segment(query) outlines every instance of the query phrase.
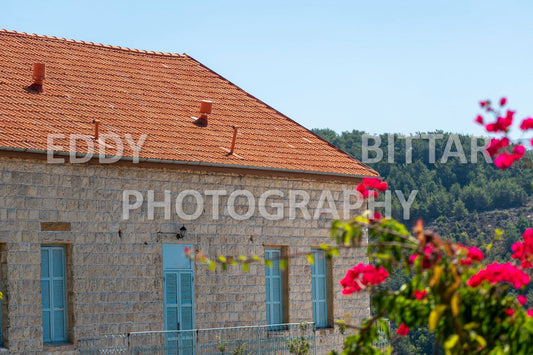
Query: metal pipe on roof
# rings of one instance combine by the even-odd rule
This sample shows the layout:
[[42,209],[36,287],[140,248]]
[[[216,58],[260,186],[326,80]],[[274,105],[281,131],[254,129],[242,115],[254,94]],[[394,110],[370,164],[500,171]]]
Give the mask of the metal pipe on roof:
[[238,128],[237,126],[233,126],[233,136],[230,151],[229,153],[230,155],[233,154],[235,146],[236,139]]

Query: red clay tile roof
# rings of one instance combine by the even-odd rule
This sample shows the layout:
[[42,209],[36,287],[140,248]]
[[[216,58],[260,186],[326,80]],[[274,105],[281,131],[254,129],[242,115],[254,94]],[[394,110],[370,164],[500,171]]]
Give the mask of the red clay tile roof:
[[[256,98],[249,94],[187,55],[151,52],[36,35],[0,30],[0,147],[46,151],[48,133],[64,134],[68,138],[55,140],[53,144],[64,146],[59,151],[69,151],[68,134],[94,135],[93,119],[100,119],[100,134],[115,133],[122,137],[129,133],[136,141],[144,132],[148,135],[140,153],[141,158],[168,160],[195,164],[232,165],[248,168],[257,167],[336,174],[373,176],[377,173]],[[34,62],[46,62],[46,77],[43,94],[31,93],[23,89],[32,83],[32,66]],[[198,127],[190,116],[197,116],[201,100],[213,100],[213,110],[207,127]],[[232,126],[239,126],[234,155],[228,155],[233,133]],[[124,140],[124,157],[134,155]],[[87,151],[81,142],[77,152]],[[108,147],[107,154],[115,154]]]

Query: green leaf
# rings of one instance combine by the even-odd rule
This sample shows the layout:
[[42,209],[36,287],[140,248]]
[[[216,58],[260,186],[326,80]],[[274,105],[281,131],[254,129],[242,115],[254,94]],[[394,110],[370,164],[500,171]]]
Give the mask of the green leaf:
[[445,342],[444,345],[445,349],[452,349],[456,344],[459,338],[460,337],[456,334],[452,334]]
[[486,341],[483,337],[479,335],[475,335],[474,338],[480,345],[483,349],[484,348],[487,346],[487,342]]
[[214,261],[210,261],[208,265],[209,269],[211,269],[213,272],[216,268],[216,262]]
[[445,306],[447,305],[437,305],[431,312],[429,316],[429,320],[428,324],[429,328],[430,331],[434,331],[436,328],[441,315],[447,307]]
[[243,263],[242,266],[242,268],[244,272],[248,272],[249,270],[249,264],[247,263]]
[[474,322],[469,322],[471,323],[467,323],[464,327],[465,330],[469,331],[478,327],[479,327],[479,324]]
[[280,269],[282,270],[286,270],[288,265],[288,263],[287,259],[282,259],[279,261]]
[[451,308],[453,316],[455,317],[459,314],[460,308],[460,300],[459,295],[458,293],[454,293],[451,299]]
[[273,260],[267,260],[269,259],[265,260],[266,267],[267,265],[270,269],[271,268],[273,264],[272,261]]
[[307,254],[307,259],[310,264],[313,264],[314,262],[314,257],[312,253],[311,254]]
[[219,261],[223,263],[226,263],[227,260],[226,257],[221,255],[222,256],[218,256]]

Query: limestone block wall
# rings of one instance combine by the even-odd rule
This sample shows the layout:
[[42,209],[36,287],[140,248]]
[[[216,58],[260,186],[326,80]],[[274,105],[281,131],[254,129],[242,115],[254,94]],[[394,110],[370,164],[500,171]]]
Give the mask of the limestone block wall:
[[[227,204],[228,196],[235,190],[249,190],[257,200],[264,191],[275,189],[287,196],[291,190],[304,190],[310,195],[309,210],[312,216],[323,190],[330,190],[342,216],[343,190],[353,190],[354,185],[335,181],[312,180],[301,177],[281,177],[175,169],[171,167],[144,167],[140,165],[99,164],[48,164],[43,161],[18,158],[0,158],[0,276],[5,299],[2,303],[2,330],[4,346],[12,353],[32,351],[52,351],[42,343],[42,313],[40,285],[40,249],[43,244],[66,245],[68,326],[68,337],[72,347],[61,352],[66,354],[75,349],[78,340],[100,335],[164,329],[162,243],[180,243],[192,245],[194,250],[210,256],[221,255],[264,255],[265,246],[283,247],[288,254],[303,254],[327,241],[332,214],[321,214],[319,219],[308,219],[298,210],[294,219],[289,219],[287,209],[283,219],[266,220],[257,208],[249,219],[241,220],[232,219]],[[260,325],[266,324],[265,268],[260,265],[251,265],[248,274],[236,267],[226,271],[211,271],[204,265],[197,263],[194,267],[195,317],[196,328]],[[288,272],[287,322],[312,321],[311,267],[304,257],[290,258]],[[334,260],[332,266],[331,295],[335,319],[349,313],[354,321],[369,315],[369,298],[364,293],[347,297],[341,295],[338,283],[349,267],[366,260],[363,251],[353,250]],[[212,198],[207,195],[200,217],[194,220],[184,220],[176,214],[175,203],[177,195],[184,190],[195,190],[202,194],[207,190],[227,190],[227,196],[221,196],[218,220],[213,217]],[[321,329],[317,341],[320,354],[343,343],[337,329]],[[130,211],[129,219],[123,220],[123,190],[141,191],[144,201],[140,208]],[[171,203],[170,218],[166,218],[164,208],[155,207],[153,219],[148,218],[148,191],[154,191],[154,201],[164,201],[166,191],[170,191]],[[236,199],[236,212],[242,214],[248,211],[248,200],[242,196]],[[190,195],[183,202],[184,211],[191,214],[197,206]],[[186,238],[177,240],[175,235],[183,224],[188,230]],[[277,200],[288,209],[289,202],[287,197]]]

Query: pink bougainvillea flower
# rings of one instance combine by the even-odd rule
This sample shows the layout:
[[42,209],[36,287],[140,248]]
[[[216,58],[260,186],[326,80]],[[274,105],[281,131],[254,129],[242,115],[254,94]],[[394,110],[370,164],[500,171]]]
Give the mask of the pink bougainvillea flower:
[[384,182],[377,178],[363,178],[363,183],[366,187],[371,189],[375,189],[379,191],[383,191],[387,190],[388,186],[389,185],[385,182]]
[[491,139],[490,143],[487,145],[486,150],[489,154],[492,157],[497,154],[498,151],[503,148],[507,147],[509,144],[509,138],[505,137],[501,139],[502,140],[495,138]]
[[520,129],[524,131],[526,130],[533,129],[533,118],[529,117],[522,121],[520,125]]
[[358,186],[357,184],[356,190],[361,193],[361,194],[363,198],[367,198],[369,194],[369,191],[364,184],[359,184]]
[[373,219],[374,220],[379,220],[383,218],[383,216],[378,212],[374,212]]
[[506,102],[507,104],[507,99],[504,97],[503,96],[500,100],[500,106],[505,106]]
[[409,265],[413,265],[416,259],[418,258],[419,254],[412,254],[409,259]]
[[494,159],[494,164],[500,169],[506,169],[510,167],[514,163],[515,159],[514,160],[514,155],[506,152],[504,152]]
[[494,159],[494,163],[498,168],[502,169],[506,169],[510,167],[516,161],[521,159],[525,153],[525,148],[523,145],[519,145],[514,147],[512,153],[506,152],[504,152],[499,155]]
[[509,128],[512,124],[515,111],[513,111],[507,110],[506,115],[505,117],[498,117],[496,121],[497,122],[486,124],[485,129],[489,132],[507,132]]
[[529,309],[527,312],[527,316],[529,317],[533,317],[533,309]]
[[490,106],[490,102],[491,104],[490,100],[486,100],[484,101],[480,101],[479,103],[481,108],[484,108]]
[[479,262],[483,260],[484,256],[483,252],[479,249],[475,247],[467,247],[460,244],[456,245],[461,252],[462,250],[462,255],[466,254],[466,257],[459,260],[462,265],[470,265],[474,262]]
[[480,115],[478,115],[475,120],[476,123],[483,125],[484,123],[483,117]]
[[505,312],[508,316],[512,316],[515,312],[514,309],[510,308],[509,308],[505,310]]
[[381,266],[378,268],[372,265],[365,265],[361,263],[348,270],[345,277],[340,282],[341,286],[343,287],[342,294],[347,295],[357,292],[366,287],[379,284],[385,280],[389,275],[387,271]]
[[415,290],[413,293],[415,299],[420,300],[424,299],[427,294],[427,291],[425,290]]
[[526,268],[533,268],[532,262],[533,260],[533,229],[528,229],[524,231],[523,236],[524,242],[517,242],[512,245],[512,252],[513,250],[512,258],[521,261],[521,267]]
[[517,295],[517,300],[522,306],[527,303],[527,297],[524,295],[519,295],[518,297]]
[[409,332],[409,327],[408,327],[403,323],[401,323],[401,324],[397,330],[396,333],[402,336],[407,336]]
[[467,284],[472,287],[477,287],[485,281],[489,282],[493,284],[501,282],[506,282],[512,284],[517,290],[523,286],[526,285],[531,281],[529,275],[517,267],[510,263],[500,264],[495,262],[490,264],[484,269],[475,274],[468,280]]

